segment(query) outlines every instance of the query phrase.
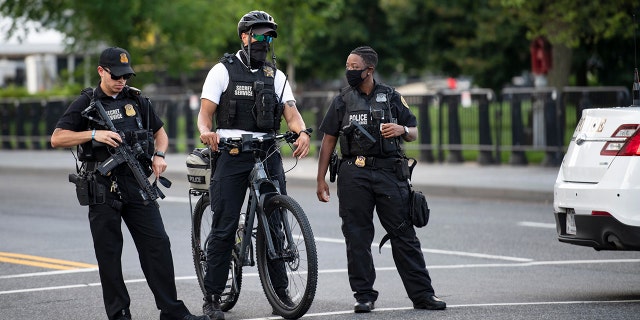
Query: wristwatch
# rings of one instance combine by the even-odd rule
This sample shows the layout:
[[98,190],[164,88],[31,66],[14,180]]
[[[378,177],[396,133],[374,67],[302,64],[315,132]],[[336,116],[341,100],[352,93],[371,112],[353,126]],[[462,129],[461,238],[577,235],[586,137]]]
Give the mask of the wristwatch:
[[404,126],[404,132],[403,136],[407,136],[409,133],[409,128],[406,126]]
[[159,156],[157,157],[165,158],[165,152],[161,151],[155,151],[154,156]]
[[299,132],[298,135],[302,134],[303,133],[307,134],[310,138],[311,136],[311,129],[309,128],[305,128],[305,129]]

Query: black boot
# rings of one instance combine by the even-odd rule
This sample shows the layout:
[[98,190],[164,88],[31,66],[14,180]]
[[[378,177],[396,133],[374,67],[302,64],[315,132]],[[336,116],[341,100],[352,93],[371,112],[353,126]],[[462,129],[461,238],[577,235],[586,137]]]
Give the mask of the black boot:
[[414,308],[417,309],[440,310],[442,310],[446,309],[446,302],[440,299],[436,296],[435,295],[431,295],[421,300],[414,303]]
[[203,309],[203,313],[207,316],[212,320],[224,320],[224,314],[221,309],[220,304],[221,299],[220,295],[215,295],[210,296],[206,296],[204,299]]

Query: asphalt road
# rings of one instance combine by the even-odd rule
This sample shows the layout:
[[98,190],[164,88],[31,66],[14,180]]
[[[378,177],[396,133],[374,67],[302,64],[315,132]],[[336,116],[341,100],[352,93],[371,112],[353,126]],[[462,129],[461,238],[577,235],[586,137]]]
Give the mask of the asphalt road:
[[[374,254],[378,277],[375,288],[381,292],[374,313],[357,315],[352,312],[353,297],[347,281],[346,262],[334,189],[331,203],[322,204],[315,198],[315,183],[296,180],[289,185],[289,193],[299,201],[309,216],[317,242],[320,273],[316,298],[306,317],[317,319],[523,319],[637,319],[640,312],[640,252],[598,252],[557,242],[551,204],[543,201],[518,201],[482,200],[475,198],[429,196],[432,215],[429,225],[418,232],[436,293],[449,304],[446,311],[414,311],[397,274],[388,248]],[[77,205],[73,188],[64,171],[41,171],[0,169],[0,319],[106,319],[85,208]],[[186,182],[172,176],[174,184],[161,204],[165,225],[172,241],[178,295],[194,313],[200,313],[201,297],[194,272],[189,241],[190,234],[189,207]],[[124,275],[130,292],[134,319],[157,319],[158,312],[139,265],[135,248],[126,231],[123,258]],[[259,319],[272,317],[271,310],[261,289],[256,268],[245,268],[242,293],[238,305],[225,315],[227,319]],[[76,269],[66,270],[55,269],[70,265]],[[379,227],[376,242],[384,235]]]

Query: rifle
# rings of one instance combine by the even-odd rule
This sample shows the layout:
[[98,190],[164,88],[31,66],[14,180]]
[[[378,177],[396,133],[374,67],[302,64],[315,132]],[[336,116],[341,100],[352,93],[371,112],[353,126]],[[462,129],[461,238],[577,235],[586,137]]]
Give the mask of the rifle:
[[[115,147],[111,157],[101,163],[97,169],[103,176],[107,176],[119,165],[126,162],[133,174],[140,188],[140,193],[141,197],[144,201],[145,205],[150,201],[155,201],[158,197],[163,198],[165,197],[158,187],[156,183],[151,184],[148,179],[148,175],[136,157],[146,153],[137,141],[132,147],[126,142],[124,133],[116,129],[100,101],[96,99],[92,99],[90,105],[82,113],[82,115],[95,122],[106,127],[110,130],[119,134],[122,139],[122,143]],[[167,179],[160,176],[160,181],[165,187],[169,187],[172,183]],[[95,109],[101,119],[96,119],[87,114]]]

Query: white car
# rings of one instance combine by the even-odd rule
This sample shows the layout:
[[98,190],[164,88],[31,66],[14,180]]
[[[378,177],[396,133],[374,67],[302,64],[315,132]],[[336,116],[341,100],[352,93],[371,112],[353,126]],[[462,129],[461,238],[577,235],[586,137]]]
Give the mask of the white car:
[[554,210],[559,241],[576,245],[592,247],[597,250],[640,250],[640,103],[635,98],[638,94],[635,89],[633,106],[627,107],[584,110],[575,131],[559,171],[554,187]]

